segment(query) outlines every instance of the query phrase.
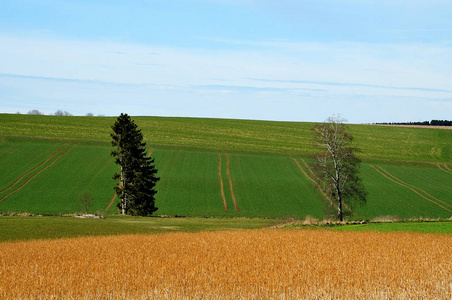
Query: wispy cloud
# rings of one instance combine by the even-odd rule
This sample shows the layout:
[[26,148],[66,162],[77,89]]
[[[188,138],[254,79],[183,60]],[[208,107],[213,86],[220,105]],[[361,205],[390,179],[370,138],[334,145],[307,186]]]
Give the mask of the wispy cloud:
[[21,79],[30,80],[44,81],[49,82],[55,82],[78,83],[91,84],[102,85],[106,85],[129,86],[139,86],[143,84],[126,83],[114,82],[110,82],[99,80],[82,79],[66,78],[58,77],[36,76],[26,75],[14,74],[0,73],[0,77],[7,78]]
[[310,84],[324,86],[330,86],[353,87],[366,87],[379,89],[400,90],[414,91],[431,92],[448,93],[452,93],[452,90],[443,89],[439,89],[419,87],[406,87],[388,86],[367,84],[357,83],[335,82],[308,81],[304,80],[305,81],[299,80],[273,80],[269,79],[249,78],[245,78],[250,80],[264,82],[287,83],[291,83]]
[[[147,45],[31,37],[0,34],[0,44],[10,46],[0,48],[0,56],[9,58],[0,62],[0,89],[3,95],[11,95],[3,103],[23,102],[30,101],[30,106],[42,101],[46,106],[81,114],[91,111],[96,114],[116,114],[123,111],[137,114],[195,116],[321,121],[329,114],[341,112],[352,122],[393,121],[397,119],[385,119],[387,107],[402,103],[413,116],[417,114],[416,105],[429,106],[434,116],[434,110],[443,114],[450,109],[452,68],[452,46],[446,43],[430,45],[418,44],[396,44],[390,45],[359,43],[306,43],[281,40],[251,42],[236,40],[236,44],[252,44],[252,48],[218,49],[169,47]],[[0,108],[12,112],[19,110],[24,104],[19,105]],[[372,111],[372,115],[358,112],[357,107],[364,111]],[[448,118],[438,113],[434,118]],[[410,101],[417,104],[409,106]]]
[[299,91],[320,92],[327,92],[327,90],[325,89],[298,88],[289,88],[267,87],[246,86],[230,85],[203,85],[199,86],[193,86],[194,89],[207,90],[227,91],[234,92],[258,93],[261,92],[279,92],[279,93]]

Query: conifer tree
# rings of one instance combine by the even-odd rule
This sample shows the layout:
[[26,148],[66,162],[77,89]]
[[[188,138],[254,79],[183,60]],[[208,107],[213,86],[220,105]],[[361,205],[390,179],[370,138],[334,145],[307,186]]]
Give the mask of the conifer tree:
[[115,162],[120,166],[120,172],[114,174],[113,179],[119,179],[119,184],[115,187],[116,193],[121,200],[118,204],[118,208],[120,209],[122,214],[144,215],[145,216],[150,215],[158,209],[155,206],[155,195],[157,192],[155,186],[159,179],[156,175],[157,171],[154,164],[154,159],[146,156],[146,143],[143,142],[143,135],[129,115],[125,114],[121,114],[117,119],[112,127],[113,131],[111,135],[112,139],[112,146],[117,148],[110,153],[115,157]]

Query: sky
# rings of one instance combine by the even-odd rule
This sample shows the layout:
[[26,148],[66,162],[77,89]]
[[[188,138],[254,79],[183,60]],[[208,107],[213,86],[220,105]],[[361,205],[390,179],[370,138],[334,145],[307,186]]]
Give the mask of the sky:
[[45,114],[54,114],[58,109],[76,115],[95,115],[114,116],[124,113],[134,116],[200,117],[313,122],[320,122],[337,113],[351,123],[397,122],[452,119],[452,0],[203,0],[127,0],[0,0],[0,113],[25,113],[35,109]]

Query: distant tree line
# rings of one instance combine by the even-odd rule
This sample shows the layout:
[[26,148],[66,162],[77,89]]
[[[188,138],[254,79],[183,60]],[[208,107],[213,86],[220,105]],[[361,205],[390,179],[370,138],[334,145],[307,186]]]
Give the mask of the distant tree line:
[[413,125],[432,126],[452,126],[452,121],[448,120],[432,120],[429,122],[430,121],[416,122],[397,122],[381,123],[377,123],[375,124],[390,125]]
[[63,112],[62,110],[57,110],[59,111],[56,111],[54,115],[57,116],[73,116],[72,114],[66,111]]
[[[58,110],[53,114],[50,115],[61,116],[72,116],[74,115],[67,111]],[[26,114],[31,115],[43,115],[45,114],[40,111],[35,109],[33,110],[31,110]],[[87,113],[86,116],[91,117],[95,116],[94,115],[93,113]],[[17,112],[17,114],[20,114],[20,112]],[[101,116],[100,114],[99,116]]]

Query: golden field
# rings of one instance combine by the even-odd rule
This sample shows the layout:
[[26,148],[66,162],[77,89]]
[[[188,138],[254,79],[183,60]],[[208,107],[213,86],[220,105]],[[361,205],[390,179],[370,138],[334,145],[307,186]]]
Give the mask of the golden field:
[[148,235],[132,235],[0,243],[0,299],[223,299],[387,299],[405,299],[409,298],[452,299],[452,235],[408,233],[342,232],[315,230],[264,229],[221,232],[175,233]]

